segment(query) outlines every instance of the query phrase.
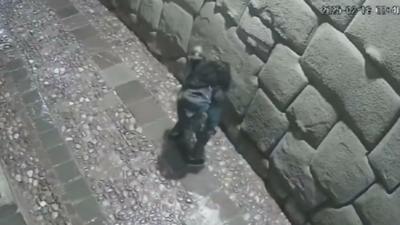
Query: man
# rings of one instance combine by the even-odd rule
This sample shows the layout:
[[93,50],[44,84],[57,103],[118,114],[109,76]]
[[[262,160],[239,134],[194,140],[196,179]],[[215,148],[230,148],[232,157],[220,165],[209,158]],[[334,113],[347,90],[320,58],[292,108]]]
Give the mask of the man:
[[[224,96],[224,92],[228,90],[230,82],[230,73],[228,64],[223,62],[206,60],[202,55],[202,47],[196,46],[188,58],[188,65],[186,69],[186,78],[178,95],[178,121],[172,130],[169,136],[177,140],[180,145],[185,151],[184,155],[188,163],[198,165],[204,163],[204,147],[210,138],[216,133],[215,128],[219,124]],[[194,141],[194,133],[197,140],[194,146],[192,145]]]

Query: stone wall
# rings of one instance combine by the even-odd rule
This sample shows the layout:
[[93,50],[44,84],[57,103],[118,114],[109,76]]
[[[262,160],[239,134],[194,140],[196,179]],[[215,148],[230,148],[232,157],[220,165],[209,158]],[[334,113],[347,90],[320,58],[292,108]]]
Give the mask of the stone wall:
[[[298,225],[398,225],[400,220],[400,122],[399,118],[400,102],[400,27],[400,16],[382,15],[352,15],[330,16],[322,15],[321,9],[327,0],[219,0],[213,1],[189,0],[103,0],[104,4],[115,10],[117,14],[147,45],[153,53],[181,78],[178,71],[185,63],[184,56],[188,49],[197,44],[203,45],[208,57],[217,57],[232,63],[234,83],[229,93],[230,104],[225,117],[223,129],[236,147],[262,179],[293,224]],[[336,0],[335,3],[350,5],[395,5],[398,0]]]

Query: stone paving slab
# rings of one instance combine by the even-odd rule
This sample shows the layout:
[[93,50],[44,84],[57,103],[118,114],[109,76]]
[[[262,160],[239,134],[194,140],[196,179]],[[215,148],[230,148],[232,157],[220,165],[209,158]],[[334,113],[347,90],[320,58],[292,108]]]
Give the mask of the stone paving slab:
[[135,73],[129,69],[127,65],[125,64],[117,64],[115,65],[107,68],[101,71],[101,73],[106,83],[112,87],[115,87],[123,84],[130,81],[137,79],[137,77]]

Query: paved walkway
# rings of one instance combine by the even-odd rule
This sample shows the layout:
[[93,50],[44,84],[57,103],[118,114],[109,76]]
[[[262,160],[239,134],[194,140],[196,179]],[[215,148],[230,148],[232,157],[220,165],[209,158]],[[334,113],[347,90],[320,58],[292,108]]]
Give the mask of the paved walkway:
[[208,161],[205,170],[194,171],[184,165],[172,145],[163,141],[163,132],[173,125],[175,97],[179,84],[165,68],[151,56],[135,35],[131,32],[96,0],[81,1],[77,0],[5,0],[0,2],[0,122],[2,162],[20,204],[27,224],[105,224],[114,225],[143,224],[166,225],[173,224],[202,225],[227,224],[282,225],[288,223],[275,203],[265,190],[262,183],[220,131],[207,148]]

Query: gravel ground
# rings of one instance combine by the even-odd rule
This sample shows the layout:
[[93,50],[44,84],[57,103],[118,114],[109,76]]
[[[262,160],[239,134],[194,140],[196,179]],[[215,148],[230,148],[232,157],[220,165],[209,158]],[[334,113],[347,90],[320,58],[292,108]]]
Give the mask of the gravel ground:
[[[96,196],[106,215],[108,224],[113,225],[146,224],[151,225],[183,224],[184,217],[200,207],[203,202],[201,198],[193,195],[182,187],[179,181],[165,179],[157,169],[157,157],[161,151],[160,143],[153,143],[143,136],[141,127],[137,125],[136,120],[122,103],[115,107],[105,110],[101,108],[98,100],[111,92],[111,88],[107,86],[98,73],[99,70],[89,58],[89,53],[82,48],[70,33],[66,31],[53,11],[49,10],[41,0],[0,1],[1,35],[0,47],[4,49],[15,44],[20,51],[48,112],[67,143],[78,166]],[[30,127],[31,123],[24,113],[24,107],[20,102],[12,84],[3,79],[0,86],[0,126],[8,129],[1,129],[2,157],[9,175],[14,179],[19,192],[23,193],[33,219],[39,224],[69,224],[69,217],[57,191],[57,185],[51,175],[46,172],[38,158],[39,147],[35,142],[37,138]],[[73,0],[74,4],[81,13],[86,15],[105,40],[112,44],[114,53],[120,56],[138,75],[140,80],[153,94],[171,118],[175,119],[175,97],[180,84],[147,50],[138,38],[96,0]],[[220,130],[207,148],[208,168],[222,184],[222,190],[227,193],[235,204],[242,209],[249,224],[256,225],[289,224],[285,219],[275,220],[281,212],[269,204],[273,201],[269,196],[260,180],[228,141]],[[3,59],[12,58],[11,53]]]

